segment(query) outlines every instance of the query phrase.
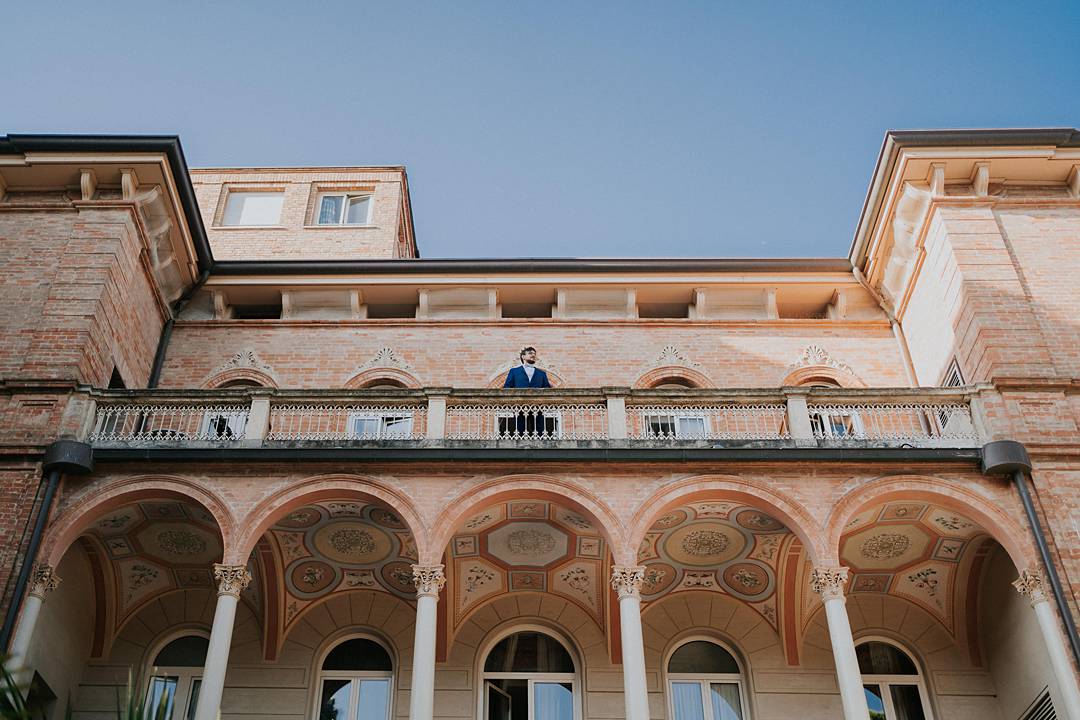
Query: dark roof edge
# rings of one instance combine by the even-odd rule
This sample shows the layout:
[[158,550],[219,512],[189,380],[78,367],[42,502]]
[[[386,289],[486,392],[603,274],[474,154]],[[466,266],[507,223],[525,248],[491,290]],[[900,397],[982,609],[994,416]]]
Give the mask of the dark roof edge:
[[360,274],[364,275],[453,273],[467,275],[505,272],[524,273],[592,273],[637,272],[655,273],[666,272],[791,272],[798,271],[850,273],[852,266],[846,258],[775,258],[753,259],[718,258],[536,258],[457,258],[450,259],[266,261],[216,261],[213,275],[305,275]]
[[190,179],[190,175],[179,137],[174,135],[77,135],[55,134],[10,134],[0,137],[0,155],[30,152],[82,152],[135,153],[163,153],[168,159],[170,168],[196,252],[199,271],[209,272],[214,266],[214,260]]
[[[853,265],[861,265],[866,247],[860,247],[866,227],[877,222],[880,183],[891,175],[899,151],[904,148],[929,147],[1053,146],[1058,147],[1080,147],[1080,130],[1073,128],[1004,128],[995,129],[890,130],[886,131],[859,216],[848,256]],[[868,218],[868,210],[872,216]]]

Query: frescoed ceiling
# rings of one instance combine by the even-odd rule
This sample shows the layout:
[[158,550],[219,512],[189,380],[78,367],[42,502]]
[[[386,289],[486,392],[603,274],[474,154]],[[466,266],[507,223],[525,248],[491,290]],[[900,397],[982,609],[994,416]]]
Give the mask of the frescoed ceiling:
[[744,602],[760,614],[774,629],[778,629],[777,590],[780,564],[786,549],[796,538],[785,525],[762,511],[735,502],[716,501],[696,503],[672,509],[657,520],[647,534],[638,552],[639,563],[646,567],[641,596],[645,605],[672,593],[695,590],[725,593]]
[[282,579],[272,591],[280,592],[282,612],[282,636],[307,607],[335,591],[365,589],[387,592],[410,602],[415,601],[415,590],[412,578],[412,564],[417,563],[417,551],[414,539],[402,519],[392,511],[379,506],[351,501],[326,501],[296,509],[271,527],[264,538],[281,565],[274,570],[281,573]]
[[953,511],[927,503],[897,502],[865,510],[854,517],[846,529],[840,548],[841,563],[851,569],[849,593],[885,593],[905,598],[924,608],[952,633],[956,634],[957,604],[976,589],[967,587],[971,578],[977,579],[977,569],[971,566],[985,554],[987,535],[976,522]]
[[603,629],[606,591],[605,574],[606,544],[595,524],[575,511],[551,502],[539,500],[517,500],[492,506],[468,519],[451,541],[448,580],[452,589],[451,623],[454,630],[484,601],[506,593],[528,591],[552,593],[580,605]]
[[[172,590],[191,587],[212,589],[215,585],[211,565],[222,560],[222,545],[215,519],[201,507],[178,501],[147,501],[124,506],[97,520],[85,533],[102,549],[102,555],[111,569],[107,580],[104,575],[97,578],[97,582],[112,583],[115,592],[109,598],[115,602],[112,629],[118,628],[135,612],[151,599]],[[99,607],[99,621],[104,615]]]

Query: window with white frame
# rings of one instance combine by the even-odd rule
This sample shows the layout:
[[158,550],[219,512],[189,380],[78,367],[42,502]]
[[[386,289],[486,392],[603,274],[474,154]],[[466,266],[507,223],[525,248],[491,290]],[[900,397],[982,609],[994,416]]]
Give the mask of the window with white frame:
[[709,432],[709,424],[706,416],[677,413],[649,413],[644,415],[645,433],[648,438],[677,438],[681,439],[706,438]]
[[570,654],[558,640],[544,633],[525,631],[512,634],[499,641],[487,655],[483,669],[483,718],[490,720],[573,720],[579,716],[575,666]]
[[856,646],[856,653],[871,720],[932,720],[929,701],[921,674],[914,660],[904,651],[890,643],[871,639]]
[[349,414],[348,425],[348,434],[351,439],[402,439],[411,437],[413,430],[413,417],[411,413],[376,413],[354,412]]
[[372,195],[368,193],[325,192],[319,195],[316,207],[314,221],[316,225],[366,225],[370,223],[370,214],[372,202]]
[[745,701],[745,686],[740,666],[732,653],[716,642],[704,639],[692,639],[678,647],[668,659],[667,670],[668,696],[673,720],[748,720],[749,716]]
[[169,641],[153,658],[144,706],[146,720],[190,720],[194,718],[209,641],[206,637],[195,635],[186,635]]
[[222,218],[222,225],[229,226],[273,226],[279,224],[284,197],[284,193],[279,191],[230,191],[227,196],[225,209]]
[[388,720],[391,716],[393,669],[390,655],[382,645],[370,638],[359,637],[346,640],[335,646],[326,656],[321,665],[319,676],[319,693],[314,716],[315,720]]
[[863,424],[857,412],[817,412],[811,411],[809,414],[811,426],[814,432],[815,437],[821,438],[844,439],[855,439],[863,436]]

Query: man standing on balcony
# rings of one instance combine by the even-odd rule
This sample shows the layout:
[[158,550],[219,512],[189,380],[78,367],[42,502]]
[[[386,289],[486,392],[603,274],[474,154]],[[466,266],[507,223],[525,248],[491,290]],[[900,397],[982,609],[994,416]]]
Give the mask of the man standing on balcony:
[[[530,388],[542,389],[552,387],[545,371],[536,367],[537,354],[536,349],[530,346],[525,346],[519,353],[521,365],[510,369],[502,387],[515,389]],[[543,413],[539,409],[518,412],[516,420],[516,434],[513,427],[507,428],[511,434],[515,434],[519,437],[535,437],[551,433],[552,428],[547,428]],[[513,415],[509,420],[513,421]]]
[[527,345],[520,352],[521,365],[510,369],[504,383],[503,388],[550,388],[551,384],[545,371],[536,367],[537,353],[535,348]]

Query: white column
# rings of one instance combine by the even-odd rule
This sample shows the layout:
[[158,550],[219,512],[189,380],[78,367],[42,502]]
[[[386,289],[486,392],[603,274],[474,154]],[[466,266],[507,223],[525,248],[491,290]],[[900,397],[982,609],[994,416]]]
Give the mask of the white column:
[[23,605],[17,627],[9,647],[9,656],[4,666],[13,674],[20,672],[29,648],[46,593],[56,589],[61,581],[51,566],[42,564],[36,567],[31,578],[31,589]]
[[824,604],[842,703],[844,720],[867,720],[869,712],[864,692],[849,620],[846,611],[844,588],[848,578],[848,567],[817,567],[812,570],[811,585],[813,591],[821,595]]
[[1045,591],[1041,572],[1032,570],[1024,570],[1013,584],[1020,593],[1028,597],[1035,612],[1040,629],[1050,660],[1052,669],[1064,708],[1057,708],[1064,711],[1063,716],[1066,720],[1080,720],[1080,690],[1060,632],[1057,619]]
[[218,595],[197,705],[195,720],[217,720],[219,715],[237,605],[242,591],[252,580],[245,566],[230,566],[214,564],[214,576],[219,582]]
[[645,568],[641,566],[613,566],[612,571],[611,583],[619,598],[621,641],[625,711],[625,720],[649,720],[649,712],[644,653],[640,612],[640,592]]
[[438,596],[446,581],[442,565],[423,566],[413,565],[413,577],[417,592],[417,604],[410,699],[409,720],[433,720],[434,686]]

